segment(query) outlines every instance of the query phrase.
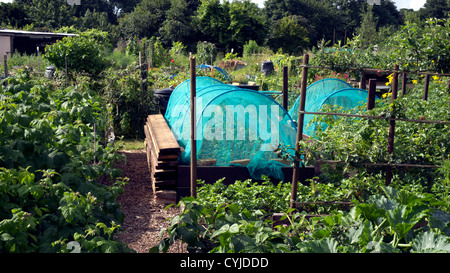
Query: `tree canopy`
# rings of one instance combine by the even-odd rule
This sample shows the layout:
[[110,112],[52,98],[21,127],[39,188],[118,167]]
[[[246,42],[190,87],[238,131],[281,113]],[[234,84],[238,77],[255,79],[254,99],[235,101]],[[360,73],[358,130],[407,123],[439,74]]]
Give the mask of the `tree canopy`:
[[393,0],[381,0],[379,5],[369,6],[366,0],[267,0],[263,9],[250,0],[102,0],[82,1],[81,5],[69,6],[66,0],[15,0],[11,3],[0,3],[0,26],[18,29],[53,30],[73,26],[81,30],[96,28],[110,33],[112,41],[118,41],[119,37],[129,39],[135,37],[139,39],[155,37],[160,39],[164,45],[171,45],[173,41],[195,46],[199,40],[216,44],[219,50],[236,50],[241,53],[244,45],[251,40],[262,46],[267,46],[275,51],[279,49],[294,54],[301,54],[303,50],[317,45],[322,39],[336,43],[340,41],[344,43],[355,35],[366,37],[369,44],[376,43],[374,32],[387,33],[398,28],[407,20],[424,20],[428,18],[446,18],[450,11],[450,0],[428,0],[420,11],[407,10],[399,11]]

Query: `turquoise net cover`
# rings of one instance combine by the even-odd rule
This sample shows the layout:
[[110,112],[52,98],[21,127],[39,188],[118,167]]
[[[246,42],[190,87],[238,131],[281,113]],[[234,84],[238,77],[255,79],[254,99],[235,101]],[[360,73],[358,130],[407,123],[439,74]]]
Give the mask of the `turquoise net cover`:
[[[350,110],[360,105],[367,103],[368,92],[362,89],[354,88],[346,82],[339,79],[329,78],[315,82],[307,87],[306,91],[305,112],[320,112],[322,107],[326,104],[339,106],[343,110]],[[318,124],[310,123],[316,115],[309,114],[305,114],[304,121],[303,133],[314,138],[314,133]],[[298,116],[300,97],[298,97],[291,109],[288,111],[293,120],[298,121]]]
[[[196,77],[196,118],[197,160],[212,162],[217,166],[246,165],[253,179],[261,179],[261,174],[281,180],[284,179],[282,171],[283,164],[274,152],[280,146],[293,148],[296,140],[296,129],[295,124],[286,110],[272,98],[260,92],[225,84],[215,79],[207,77]],[[180,145],[184,150],[179,158],[180,164],[189,164],[191,151],[190,120],[190,80],[186,80],[175,88],[169,100],[165,116],[169,126]]]

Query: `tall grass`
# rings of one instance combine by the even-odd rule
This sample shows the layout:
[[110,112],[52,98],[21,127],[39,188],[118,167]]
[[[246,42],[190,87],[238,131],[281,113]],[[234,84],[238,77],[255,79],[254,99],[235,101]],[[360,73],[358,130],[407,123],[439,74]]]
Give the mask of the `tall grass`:
[[[8,60],[8,69],[9,71],[13,71],[19,68],[28,67],[26,68],[30,69],[35,72],[40,72],[44,73],[45,70],[47,66],[51,65],[52,64],[48,61],[42,58],[42,54],[39,54],[39,56],[35,54],[30,55],[24,54],[22,54],[16,51]],[[3,70],[4,69],[2,65],[2,72]]]

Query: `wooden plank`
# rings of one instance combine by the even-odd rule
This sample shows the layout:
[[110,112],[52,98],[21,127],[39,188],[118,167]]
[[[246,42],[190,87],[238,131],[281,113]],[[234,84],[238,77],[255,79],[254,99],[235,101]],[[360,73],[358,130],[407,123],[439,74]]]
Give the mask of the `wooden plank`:
[[158,150],[159,154],[178,154],[180,151],[180,147],[174,136],[165,119],[160,113],[155,115],[149,115],[148,118],[149,133],[151,134]]
[[153,171],[156,170],[177,170],[178,162],[179,161],[158,161],[153,153],[152,153],[150,157],[151,167],[150,167]]
[[[226,178],[223,183],[227,185],[234,183],[237,179],[238,180],[252,179],[247,168],[243,166],[197,166],[197,179],[204,180],[208,184],[215,183],[217,180],[225,177]],[[190,170],[190,165],[178,165],[178,181],[177,188],[187,187],[188,189],[190,186],[189,176]],[[314,177],[314,167],[306,167],[304,168],[300,168],[299,177],[299,181],[303,184],[307,184],[306,179]],[[283,167],[282,169],[284,176],[286,182],[290,182],[292,178],[293,167]],[[274,183],[278,183],[277,179],[272,179]]]
[[176,170],[155,170],[153,174],[156,180],[172,179],[176,179],[177,174]]
[[[176,184],[176,180],[172,180],[174,179],[170,180],[155,180],[155,184],[158,189],[164,187],[164,188],[168,188],[167,186],[175,186]],[[175,187],[171,187],[169,188],[174,188]]]
[[[161,151],[154,137],[153,136],[154,134],[151,129],[150,125],[147,124],[145,127],[145,131],[149,133],[148,142],[156,157],[157,154],[158,160],[158,161],[163,160],[176,160],[178,157],[180,152],[174,152],[170,154],[167,150],[163,151]],[[163,154],[160,153],[162,152]]]

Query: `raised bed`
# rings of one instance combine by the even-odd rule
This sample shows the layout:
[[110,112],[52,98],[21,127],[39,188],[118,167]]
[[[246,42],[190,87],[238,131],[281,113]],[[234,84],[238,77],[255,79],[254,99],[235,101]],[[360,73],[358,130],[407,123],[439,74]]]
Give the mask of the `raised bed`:
[[[148,116],[144,129],[146,135],[145,146],[147,157],[148,167],[151,174],[151,181],[154,194],[163,201],[167,202],[177,202],[183,197],[190,196],[190,165],[178,165],[178,157],[181,153],[181,149],[166,121],[161,114]],[[252,179],[246,166],[196,166],[197,170],[197,179],[202,180],[209,184],[215,183],[219,179],[225,178],[223,183],[227,185],[233,183],[237,180],[241,180]],[[314,177],[314,167],[303,167],[300,173],[299,182],[304,184],[307,179]],[[291,182],[293,175],[293,167],[283,167],[284,181]],[[273,180],[274,184],[280,181]]]

